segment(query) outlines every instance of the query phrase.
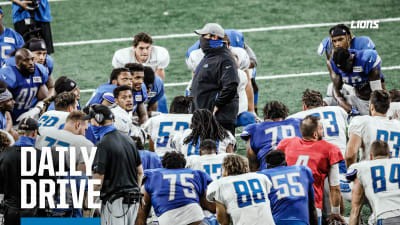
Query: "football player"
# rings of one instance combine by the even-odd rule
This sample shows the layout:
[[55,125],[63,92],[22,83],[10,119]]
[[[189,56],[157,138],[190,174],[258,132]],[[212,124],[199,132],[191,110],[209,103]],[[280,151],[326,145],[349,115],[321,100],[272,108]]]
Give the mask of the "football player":
[[146,85],[148,98],[145,102],[146,107],[148,114],[149,118],[160,113],[157,112],[166,113],[168,113],[168,107],[161,106],[162,110],[160,110],[158,102],[164,95],[164,84],[162,80],[159,76],[155,76],[154,71],[149,67],[145,66],[144,69],[144,81],[145,85]]
[[11,134],[14,133],[17,138],[17,134],[12,130],[13,125],[11,116],[10,112],[13,110],[15,102],[11,93],[7,88],[7,87],[4,83],[0,81],[0,130],[2,130],[6,131]]
[[172,141],[174,137],[177,133],[181,132],[189,128],[191,123],[192,118],[192,114],[189,113],[192,102],[192,97],[176,96],[172,102],[170,108],[170,114],[165,114],[163,113],[157,116],[151,118],[145,123],[144,128],[146,132],[150,135],[149,142],[149,150],[157,153],[161,157],[168,151],[173,150]]
[[75,110],[77,110],[77,104],[75,94],[71,92],[64,92],[60,94],[55,96],[55,101],[54,99],[55,106],[55,110],[48,111],[46,112],[40,117],[38,122],[39,126],[39,131],[40,135],[42,133],[44,129],[50,128],[52,127],[58,129],[62,129],[64,126],[66,119],[70,113],[71,112]]
[[396,119],[400,120],[400,90],[398,89],[393,89],[389,91],[391,100],[390,107],[387,113],[387,117],[390,119]]
[[400,188],[399,184],[400,164],[400,158],[391,158],[391,154],[387,143],[383,141],[379,140],[372,142],[370,149],[370,157],[371,161],[365,161],[352,165],[349,169],[348,179],[354,180],[350,218],[349,225],[355,225],[359,224],[359,216],[366,197],[372,209],[372,214],[369,218],[369,224],[400,224]]
[[272,215],[268,195],[272,186],[271,182],[266,175],[254,173],[249,173],[249,166],[246,158],[233,154],[232,154],[225,157],[222,164],[223,176],[218,180],[212,182],[209,186],[207,192],[207,199],[216,203],[217,221],[222,225],[229,225],[232,221],[232,225],[268,224],[275,225]]
[[[165,78],[165,68],[169,65],[170,57],[168,51],[164,47],[158,46],[153,45],[153,41],[150,35],[146,33],[142,32],[134,36],[133,44],[133,48],[129,47],[121,49],[115,52],[112,60],[112,64],[114,68],[118,67],[122,67],[129,63],[139,63],[152,68],[156,75],[160,77],[164,82]],[[167,100],[165,94],[159,99],[158,108],[160,112],[167,113],[168,109],[167,104]]]
[[[52,74],[54,64],[51,56],[47,54],[47,49],[45,41],[43,39],[33,38],[32,38],[23,45],[23,48],[29,49],[32,53],[34,57],[34,62],[43,65],[47,70],[49,77],[49,78],[46,84],[50,95],[54,95],[54,80]],[[8,66],[10,65],[14,66],[16,65],[14,56],[15,52],[11,53],[12,57],[7,58],[4,62],[4,64]]]
[[338,221],[345,222],[341,216],[340,205],[341,201],[339,175],[339,162],[343,160],[342,153],[338,147],[322,139],[323,137],[323,127],[318,116],[308,115],[301,121],[300,128],[302,138],[296,137],[284,139],[278,144],[277,148],[283,151],[286,156],[287,165],[303,165],[309,167],[313,173],[314,181],[313,185],[315,193],[315,204],[317,208],[318,216],[321,217],[321,213],[323,202],[324,179],[328,177],[330,189],[331,215],[329,219],[331,221]]
[[187,158],[187,162],[186,167],[197,170],[201,170],[205,172],[214,180],[219,179],[222,175],[222,163],[225,156],[229,154],[223,153],[217,154],[217,150],[216,141],[209,139],[204,139],[200,144],[199,151],[200,155],[192,155]]
[[264,122],[253,124],[246,126],[241,134],[241,138],[247,142],[246,149],[246,155],[249,161],[250,169],[252,171],[258,171],[266,168],[265,157],[268,152],[276,149],[276,147],[282,139],[296,136],[301,137],[300,128],[300,119],[285,119],[288,115],[289,109],[282,102],[276,101],[271,101],[266,104],[264,108]]
[[355,117],[351,122],[348,129],[349,135],[349,140],[347,145],[346,158],[346,163],[347,167],[356,162],[358,150],[362,147],[362,150],[360,156],[360,161],[367,160],[369,159],[371,144],[376,140],[382,140],[388,143],[391,154],[391,157],[396,157],[397,159],[400,155],[400,121],[396,120],[389,120],[386,115],[390,105],[390,99],[388,91],[380,90],[371,92],[369,108],[371,117],[367,115],[363,116]]
[[198,225],[203,220],[204,216],[202,209],[203,208],[215,213],[215,204],[211,203],[206,200],[207,186],[211,182],[211,178],[206,173],[202,171],[185,168],[186,161],[182,153],[174,152],[167,152],[162,159],[163,168],[144,171],[144,176],[143,180],[144,186],[143,190],[144,194],[143,200],[139,209],[136,225],[145,225],[147,217],[150,211],[152,205],[157,216],[160,225],[183,224],[191,224]]
[[55,91],[55,95],[50,98],[45,100],[44,103],[44,111],[56,110],[55,109],[54,100],[56,95],[60,94],[64,92],[70,92],[74,93],[76,98],[77,104],[77,109],[79,110],[81,109],[80,104],[80,90],[77,83],[73,80],[65,76],[60,76],[56,81],[54,87]]
[[20,48],[24,45],[24,41],[21,35],[12,29],[8,28],[6,28],[3,24],[3,19],[4,17],[2,8],[0,6],[0,67],[3,66],[4,60],[8,58],[13,51]]
[[284,225],[288,224],[297,225],[317,225],[318,223],[317,213],[315,208],[313,184],[314,180],[310,169],[304,166],[299,165],[287,166],[284,153],[279,150],[275,150],[269,152],[266,156],[267,169],[258,172],[265,175],[272,181],[272,187],[268,196],[270,200],[272,213],[276,225]]
[[[43,99],[49,97],[48,90],[46,84],[48,80],[48,74],[46,69],[40,64],[34,62],[34,58],[31,52],[28,49],[22,48],[17,50],[15,56],[16,66],[7,66],[0,69],[0,79],[7,84],[9,90],[12,94],[16,104],[11,114],[14,124],[22,119],[22,118],[31,117],[38,119],[39,114],[43,107]],[[36,102],[36,106],[32,104]]]
[[194,111],[190,127],[182,133],[176,134],[174,137],[172,142],[175,147],[177,151],[181,152],[187,157],[193,155],[199,155],[199,147],[202,140],[209,139],[216,141],[218,154],[228,152],[226,153],[231,153],[234,151],[234,147],[236,143],[235,137],[227,130],[222,127],[218,122],[210,111],[206,109],[198,109]]
[[128,68],[115,68],[111,73],[109,81],[109,83],[100,85],[96,90],[92,97],[91,98],[88,102],[87,105],[96,104],[101,104],[103,100],[103,95],[106,93],[112,93],[115,87],[124,85],[131,86],[132,86],[132,75]]
[[[333,85],[333,96],[336,100],[339,106],[343,107],[348,113],[357,111],[362,115],[368,115],[368,102],[371,92],[375,90],[382,90],[384,87],[381,80],[381,59],[375,50],[348,50],[343,48],[339,48],[334,51],[331,61],[332,72],[330,74]],[[355,91],[355,95],[345,97],[340,91],[344,83],[353,86]]]
[[129,86],[123,85],[125,86],[120,86],[116,87],[113,91],[113,95],[115,100],[115,105],[111,106],[111,110],[114,115],[114,126],[121,132],[129,136],[134,133],[133,132],[134,127],[131,116],[129,113],[133,110],[133,101],[132,88]]
[[[147,170],[151,169],[162,168],[162,164],[160,158],[156,153],[146,150],[145,149],[143,144],[144,142],[144,138],[142,138],[142,134],[134,132],[136,133],[131,136],[135,143],[139,151],[140,159],[141,157],[142,166],[144,171]],[[140,133],[141,132],[139,128],[137,129]]]

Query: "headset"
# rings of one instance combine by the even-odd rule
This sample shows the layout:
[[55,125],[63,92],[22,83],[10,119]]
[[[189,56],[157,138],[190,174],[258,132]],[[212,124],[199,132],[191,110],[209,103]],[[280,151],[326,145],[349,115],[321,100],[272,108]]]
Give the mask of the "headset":
[[98,104],[94,104],[92,105],[91,105],[89,109],[89,113],[90,117],[95,119],[95,121],[99,124],[103,124],[106,119],[108,119],[114,120],[114,114],[113,116],[112,112],[108,118],[106,118],[104,114],[100,112],[96,112],[95,106],[96,108]]

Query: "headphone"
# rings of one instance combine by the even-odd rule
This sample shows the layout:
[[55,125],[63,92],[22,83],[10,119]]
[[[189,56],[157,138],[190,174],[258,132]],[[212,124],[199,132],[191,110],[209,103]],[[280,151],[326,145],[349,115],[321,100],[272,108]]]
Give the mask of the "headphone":
[[89,109],[89,113],[90,117],[95,119],[95,121],[99,124],[103,124],[106,119],[109,119],[114,120],[114,117],[112,113],[110,114],[109,118],[106,118],[104,114],[100,112],[96,112],[95,107],[98,105],[96,104],[92,105],[91,105]]

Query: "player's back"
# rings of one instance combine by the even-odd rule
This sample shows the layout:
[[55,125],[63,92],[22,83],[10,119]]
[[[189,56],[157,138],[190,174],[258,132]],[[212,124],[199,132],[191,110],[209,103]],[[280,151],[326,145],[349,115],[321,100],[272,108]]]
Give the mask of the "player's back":
[[322,209],[322,195],[324,183],[324,180],[327,176],[331,165],[335,164],[343,160],[343,157],[340,150],[337,146],[330,143],[324,140],[314,141],[310,141],[306,140],[296,137],[288,139],[285,139],[280,142],[277,148],[283,151],[286,156],[286,160],[288,165],[301,165],[306,166],[312,170],[314,181],[314,187],[316,203],[316,207]]
[[146,150],[139,150],[139,153],[142,163],[143,170],[151,169],[162,168],[162,165],[159,157],[156,153]]
[[151,118],[145,123],[144,127],[145,131],[149,134],[154,144],[155,151],[159,156],[163,156],[167,151],[175,149],[171,145],[174,135],[187,129],[190,127],[192,116],[192,114],[161,114]]
[[46,129],[43,129],[43,131],[38,138],[35,146],[40,149],[43,147],[50,147],[57,146],[68,147],[72,146],[77,147],[90,147],[94,146],[93,143],[88,140],[82,135],[77,135],[65,130],[61,130],[54,127]]
[[248,225],[271,224],[275,224],[273,220],[269,201],[268,194],[272,185],[269,179],[265,175],[254,173],[247,173],[239,175],[223,177],[218,180],[214,181],[209,185],[207,193],[207,199],[210,201],[217,201],[225,205],[227,212],[231,217],[233,225]]
[[400,188],[399,184],[400,178],[400,158],[393,158],[389,159],[385,158],[386,159],[377,159],[358,163],[351,166],[349,170],[353,168],[357,170],[357,179],[364,188],[365,194],[368,199],[373,211],[373,213],[370,218],[370,223],[372,219],[375,223],[377,219],[382,219],[399,215],[400,211]]
[[390,120],[386,117],[376,116],[370,116],[366,115],[356,117],[352,120],[349,126],[349,134],[352,133],[357,134],[362,139],[364,146],[364,151],[361,151],[360,158],[362,160],[369,160],[370,147],[373,141],[378,140],[382,140],[388,143],[391,153],[392,157],[399,157],[400,145],[400,120]]
[[245,127],[241,135],[244,140],[250,137],[250,145],[252,149],[257,155],[257,157],[260,162],[260,168],[262,169],[266,168],[265,163],[265,156],[270,150],[275,150],[280,141],[283,139],[297,136],[301,138],[300,125],[301,120],[292,118],[281,121],[271,122],[265,122],[254,124],[249,125]]
[[226,155],[229,155],[226,153],[222,153],[218,154],[209,154],[198,156],[200,155],[193,155],[188,157],[186,167],[189,168],[197,170],[201,170],[205,172],[214,180],[215,180],[219,179],[222,175],[222,166],[223,160]]
[[308,225],[309,221],[309,201],[314,201],[313,177],[310,169],[304,166],[280,166],[270,169],[265,169],[259,172],[260,173],[266,175],[271,180],[272,184],[271,192],[269,194],[269,198],[271,202],[271,208],[274,219],[277,224],[280,222],[303,222]]
[[199,204],[200,197],[206,194],[207,185],[211,182],[211,178],[205,173],[201,171],[184,168],[180,169],[170,169],[161,168],[144,171],[145,187],[146,192],[151,196],[151,201],[155,212],[158,217],[169,211],[178,209],[190,204]]
[[62,129],[65,124],[67,118],[69,114],[69,112],[60,111],[52,110],[53,111],[48,111],[46,112],[40,117],[38,122],[39,126],[39,133],[42,133],[42,130],[45,129],[53,127],[57,129]]
[[[185,143],[185,139],[193,132],[191,128],[187,129],[183,132],[176,134],[173,139],[172,142],[176,150],[182,153],[187,157],[193,155],[200,155],[199,150],[200,144],[200,140],[197,141],[196,145],[193,144],[193,140],[191,140],[187,143]],[[234,136],[228,131],[227,130],[228,136],[222,140],[216,140],[217,149],[217,153],[226,153],[229,145],[232,145],[232,147],[236,144],[236,140]]]
[[347,119],[348,115],[345,110],[341,107],[337,106],[322,106],[324,107],[319,107],[304,111],[299,112],[288,117],[291,118],[298,118],[303,119],[309,115],[313,115],[319,117],[323,125],[324,131],[324,135],[323,139],[339,147],[343,155],[345,154],[346,146],[346,137]]

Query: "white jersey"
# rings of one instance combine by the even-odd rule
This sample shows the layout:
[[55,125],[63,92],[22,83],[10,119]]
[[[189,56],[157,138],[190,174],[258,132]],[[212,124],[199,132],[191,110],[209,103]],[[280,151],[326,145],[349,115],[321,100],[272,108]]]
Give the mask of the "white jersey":
[[391,104],[390,102],[390,107],[386,115],[387,115],[387,117],[391,119],[395,119],[400,120],[400,102],[392,102]]
[[388,118],[379,116],[358,116],[353,118],[350,124],[348,129],[349,135],[353,133],[361,137],[364,147],[360,155],[360,160],[368,160],[370,156],[370,147],[375,140],[382,140],[388,143],[391,153],[392,157],[399,157],[400,143],[400,120],[389,120]]
[[38,122],[39,126],[39,133],[42,133],[43,129],[51,128],[53,127],[58,129],[62,129],[64,125],[69,114],[69,112],[52,110],[46,112],[40,117]]
[[[186,63],[190,71],[195,72],[196,69],[198,65],[199,65],[205,54],[203,53],[202,49],[198,48],[200,49],[193,50],[190,54],[188,58],[186,59]],[[243,48],[237,47],[230,47],[230,49],[234,54],[238,56],[238,61],[240,70],[247,70],[250,64],[250,59],[247,53]]]
[[243,71],[239,69],[238,72],[239,80],[240,80],[239,84],[237,88],[239,99],[239,106],[238,115],[242,113],[243,112],[248,111],[248,100],[246,92],[246,88],[248,81],[247,74]]
[[222,175],[222,165],[224,157],[230,153],[221,153],[219,154],[208,154],[200,156],[201,155],[192,155],[187,158],[186,168],[190,168],[196,170],[200,170],[205,172],[210,175],[210,177],[214,180],[215,180],[219,179]]
[[168,151],[174,150],[174,148],[171,144],[173,139],[176,134],[185,130],[189,128],[191,123],[192,118],[192,114],[161,114],[159,115],[148,119],[144,125],[144,129],[146,133],[150,135],[150,137],[154,144],[154,148],[156,153],[160,156],[162,156]]
[[341,107],[337,106],[326,106],[324,107],[319,107],[304,111],[299,112],[288,117],[291,118],[298,118],[303,119],[309,115],[317,115],[320,119],[323,125],[324,131],[324,135],[323,139],[330,143],[335,145],[339,147],[343,155],[345,155],[346,147],[346,135],[347,119],[348,115],[345,110]]
[[[192,141],[186,144],[184,141],[192,132],[192,129],[188,129],[183,132],[184,133],[179,133],[175,135],[173,139],[172,144],[175,148],[175,149],[183,154],[187,157],[193,155],[199,155],[199,150],[200,142],[197,142],[196,146],[192,146]],[[228,131],[228,137],[221,141],[216,141],[217,147],[217,152],[218,154],[222,153],[226,153],[226,149],[230,144],[234,145],[236,144],[236,140],[234,136]]]
[[129,136],[130,135],[133,133],[134,126],[132,120],[132,119],[128,112],[117,105],[115,105],[115,106],[111,108],[111,110],[114,115],[114,123],[113,125],[121,132]]
[[376,219],[384,219],[396,216],[400,216],[400,188],[399,184],[400,174],[400,158],[392,158],[390,159],[378,159],[369,161],[365,161],[351,165],[349,171],[356,169],[357,171],[357,178],[359,182],[363,187],[366,196],[372,208],[373,212],[369,219],[369,224],[376,224]]
[[233,225],[251,225],[268,224],[275,225],[272,215],[268,195],[272,186],[271,182],[266,175],[254,173],[247,173],[234,176],[223,177],[218,180],[214,181],[208,186],[207,193],[207,197],[208,201],[216,201],[223,204],[226,207],[227,213],[231,216]]
[[[169,54],[166,48],[158,46],[153,45],[151,48],[151,52],[150,56],[145,63],[141,63],[142,64],[145,66],[149,66],[150,67],[155,71],[158,69],[165,69],[169,64],[170,59]],[[112,60],[112,64],[114,68],[124,67],[127,63],[140,63],[137,59],[136,58],[135,54],[134,49],[133,47],[129,47],[121,49],[120,49],[115,52]]]
[[[43,129],[43,133],[37,139],[35,147],[42,150],[42,147],[75,147],[76,153],[76,164],[84,162],[82,154],[79,147],[86,147],[89,156],[93,146],[95,145],[87,139],[81,135],[76,135],[68,131],[64,130],[59,130],[54,128]],[[67,166],[69,163],[69,153],[66,152]]]

